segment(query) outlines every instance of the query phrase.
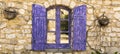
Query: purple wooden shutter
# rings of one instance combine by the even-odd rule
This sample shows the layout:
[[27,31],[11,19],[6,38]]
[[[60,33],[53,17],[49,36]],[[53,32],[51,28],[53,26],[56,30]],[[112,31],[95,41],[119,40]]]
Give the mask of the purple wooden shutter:
[[73,46],[72,44],[73,50],[86,50],[86,5],[82,5],[82,6],[75,7],[73,10],[73,19],[74,17],[73,22],[74,23],[73,30],[74,28],[73,37]]
[[39,5],[33,4],[32,7],[32,50],[45,50],[46,40],[46,9],[43,7]]

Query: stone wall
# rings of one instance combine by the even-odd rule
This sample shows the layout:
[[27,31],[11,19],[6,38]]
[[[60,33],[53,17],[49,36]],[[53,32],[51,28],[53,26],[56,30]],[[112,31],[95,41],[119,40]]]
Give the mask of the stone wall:
[[[118,0],[80,0],[82,1],[78,0],[0,0],[0,54],[47,54],[53,54],[53,52],[47,52],[43,51],[41,52],[31,51],[31,37],[32,19],[31,12],[32,8],[32,4],[38,4],[46,7],[46,8],[52,5],[55,5],[60,4],[65,5],[71,8],[71,9],[75,7],[80,5],[85,4],[87,5],[87,24],[88,36],[87,40],[89,44],[89,46],[87,43],[87,50],[85,51],[75,51],[63,53],[61,52],[54,52],[54,54],[89,54],[94,51],[90,48],[90,46],[95,49],[97,50],[101,49],[100,51],[104,53],[105,52],[109,54],[113,54],[115,52],[119,52],[120,54],[120,1]],[[6,7],[15,7],[16,9],[19,13],[16,18],[12,20],[8,20],[4,18],[3,11],[3,9]],[[105,11],[105,15],[110,19],[110,22],[108,26],[104,27],[99,27],[99,26],[96,19],[101,15],[104,13]]]

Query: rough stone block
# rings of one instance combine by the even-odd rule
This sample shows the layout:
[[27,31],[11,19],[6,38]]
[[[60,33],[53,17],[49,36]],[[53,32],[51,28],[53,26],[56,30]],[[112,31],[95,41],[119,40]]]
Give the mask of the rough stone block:
[[27,28],[27,29],[31,27],[28,25],[24,25],[23,28]]
[[28,24],[32,24],[32,20],[30,20],[29,19]]
[[90,14],[94,13],[93,12],[93,9],[91,8],[89,9],[87,9],[87,13]]
[[87,54],[87,52],[85,51],[83,51],[79,54]]
[[112,5],[119,5],[120,3],[120,1],[118,0],[114,0],[113,2],[112,0]]
[[115,12],[117,13],[114,13],[114,17],[120,21],[120,13],[119,12]]
[[21,31],[24,33],[31,33],[31,29],[25,29]]
[[7,26],[7,23],[5,22],[0,22],[0,28],[3,28]]
[[56,54],[64,54],[62,53],[53,53]]
[[87,20],[95,21],[93,20],[95,20],[94,15],[90,14],[88,14],[87,17],[88,17]]
[[120,22],[118,22],[116,23],[117,27],[120,27]]
[[70,6],[70,8],[74,8],[76,4],[74,1],[71,1]]
[[119,49],[120,51],[120,48],[118,47],[106,47],[106,52],[109,54],[114,54],[116,52],[120,53]]
[[46,8],[49,7],[49,3],[47,2],[45,2],[44,5]]
[[109,33],[109,36],[115,37],[116,35],[116,33]]
[[116,11],[120,11],[120,7],[114,7],[113,10]]
[[17,37],[14,35],[16,34],[6,34],[6,38],[10,38],[9,39]]
[[6,39],[0,39],[0,43],[5,44],[10,42]]
[[30,43],[31,43],[31,38],[26,38],[27,42]]
[[8,34],[13,33],[16,31],[14,29],[8,28],[4,28],[0,31],[3,33],[10,33]]
[[25,44],[26,42],[26,40],[18,40],[18,44]]
[[92,25],[93,21],[87,21],[87,25],[90,26]]
[[21,14],[25,14],[25,10],[24,9],[20,9],[17,11]]
[[111,38],[109,37],[101,37],[101,41],[111,41]]
[[28,38],[31,38],[32,36],[32,34],[26,34],[27,39]]
[[94,41],[89,41],[87,42],[91,45],[94,45]]
[[110,42],[104,41],[103,43],[102,41],[102,46],[110,46]]
[[46,54],[46,52],[40,52],[40,54]]
[[61,4],[61,0],[56,0],[56,4]]
[[15,45],[15,50],[21,50],[25,47],[22,45],[17,45],[16,47]]
[[5,48],[9,50],[13,50],[14,49],[14,45],[6,45],[6,47]]
[[32,47],[31,44],[29,44],[24,47],[28,50],[31,50]]
[[120,32],[120,28],[116,27],[112,27],[112,31],[115,32]]
[[67,54],[72,54],[72,52],[70,53],[64,53]]
[[120,33],[116,33],[118,34],[116,35],[120,37]]
[[118,40],[117,36],[116,38],[111,38],[111,41],[118,41]]
[[96,3],[96,0],[91,0],[91,3],[94,4]]
[[88,36],[96,36],[98,34],[95,32],[88,32]]
[[24,4],[23,7],[23,9],[28,9],[28,8],[27,4]]
[[110,5],[112,2],[109,0],[105,0],[104,3],[104,5]]
[[111,42],[110,41],[111,47],[113,46],[114,47],[118,46],[119,43],[115,41]]
[[70,2],[70,0],[62,0],[62,4],[68,6],[69,6]]
[[[24,21],[28,22],[29,21],[31,17],[29,16],[24,16]],[[27,14],[27,13],[26,12],[26,14]],[[28,12],[28,14],[29,14],[29,13]]]
[[50,5],[55,5],[55,0],[48,0]]
[[87,39],[88,41],[92,41],[96,39],[96,37],[88,37]]
[[96,0],[96,4],[102,5],[103,3],[103,1],[102,0],[98,0],[97,2]]
[[15,51],[15,54],[21,54],[23,52],[21,51]]
[[111,32],[112,28],[111,30],[111,27],[107,28],[106,27],[105,32]]
[[0,38],[5,38],[5,34],[1,33],[0,36]]
[[53,54],[53,52],[47,52],[47,54]]
[[15,3],[13,2],[9,2],[8,5],[8,7],[15,7]]
[[73,52],[73,54],[80,54],[80,52]]

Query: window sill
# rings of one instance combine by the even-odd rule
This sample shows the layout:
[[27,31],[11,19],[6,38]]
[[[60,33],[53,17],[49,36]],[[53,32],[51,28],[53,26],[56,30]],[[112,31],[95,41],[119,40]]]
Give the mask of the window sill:
[[51,52],[72,52],[72,49],[47,49],[44,51]]

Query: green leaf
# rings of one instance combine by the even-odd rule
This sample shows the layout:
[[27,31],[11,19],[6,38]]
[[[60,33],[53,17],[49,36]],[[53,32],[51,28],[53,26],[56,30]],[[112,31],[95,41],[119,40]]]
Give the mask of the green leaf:
[[118,54],[118,52],[113,53],[116,54]]
[[94,52],[91,52],[91,54],[94,54]]
[[98,51],[96,51],[96,54],[102,54]]

